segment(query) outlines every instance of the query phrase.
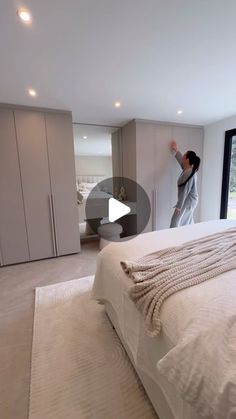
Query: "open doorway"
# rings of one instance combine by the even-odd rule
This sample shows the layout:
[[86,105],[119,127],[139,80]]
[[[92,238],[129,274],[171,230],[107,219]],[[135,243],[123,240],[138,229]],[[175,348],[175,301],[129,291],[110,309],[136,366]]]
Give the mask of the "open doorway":
[[221,206],[221,212],[220,217],[230,219],[236,219],[236,129],[226,131],[225,140],[224,158],[223,173],[222,183]]
[[[100,202],[100,200],[108,200],[112,195],[113,191],[104,187],[106,179],[112,178],[116,165],[116,150],[114,138],[118,129],[114,127],[110,127],[81,124],[73,124],[76,177],[77,197],[80,235],[82,241],[94,239],[98,238],[96,231],[101,219],[94,220],[94,229],[91,228],[91,220],[88,222],[86,211],[86,202],[92,190],[93,192],[93,198]],[[103,188],[101,191],[101,186],[100,182],[103,182]]]

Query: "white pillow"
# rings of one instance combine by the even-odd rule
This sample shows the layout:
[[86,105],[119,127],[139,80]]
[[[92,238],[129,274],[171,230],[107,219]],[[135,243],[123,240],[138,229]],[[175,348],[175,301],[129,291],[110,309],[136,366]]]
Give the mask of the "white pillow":
[[84,198],[80,191],[77,191],[77,200],[79,204],[83,204],[82,203],[84,199]]
[[90,191],[97,186],[97,183],[89,183],[84,182],[80,183],[78,187],[80,191]]

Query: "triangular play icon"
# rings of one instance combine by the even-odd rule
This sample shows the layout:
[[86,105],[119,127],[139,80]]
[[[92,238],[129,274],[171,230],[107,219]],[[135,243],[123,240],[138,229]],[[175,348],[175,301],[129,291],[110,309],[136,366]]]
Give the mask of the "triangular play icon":
[[117,220],[127,214],[131,212],[131,208],[128,206],[117,200],[113,198],[110,198],[109,201],[109,208],[108,217],[110,222],[113,222]]

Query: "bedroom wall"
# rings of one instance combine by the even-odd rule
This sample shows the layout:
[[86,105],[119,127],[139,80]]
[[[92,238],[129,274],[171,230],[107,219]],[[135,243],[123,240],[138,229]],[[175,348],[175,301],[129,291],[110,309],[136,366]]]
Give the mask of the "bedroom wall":
[[203,163],[203,172],[201,208],[201,220],[205,221],[213,219],[218,219],[220,215],[221,193],[222,176],[223,166],[224,147],[225,131],[236,128],[236,115],[231,117],[206,126],[204,129],[204,140]]
[[111,177],[112,175],[112,157],[110,156],[75,156],[76,175],[104,175],[107,177]]
[[[123,166],[124,173],[130,174],[132,179],[135,177],[137,181],[144,189],[148,196],[153,207],[153,193],[156,188],[157,192],[157,216],[156,223],[157,229],[163,229],[169,227],[171,216],[173,211],[173,207],[176,203],[177,197],[177,190],[176,183],[181,170],[178,164],[170,151],[169,146],[172,139],[176,140],[179,146],[180,151],[185,151],[192,148],[202,159],[203,151],[203,128],[201,127],[136,120],[127,126],[125,132],[123,129],[123,146],[128,140],[128,143],[123,150],[124,157]],[[151,231],[153,226],[153,214],[151,213],[150,219],[145,231]],[[194,216],[196,221],[200,221],[200,206],[199,204]],[[200,171],[198,181],[199,196],[201,201],[201,173]]]

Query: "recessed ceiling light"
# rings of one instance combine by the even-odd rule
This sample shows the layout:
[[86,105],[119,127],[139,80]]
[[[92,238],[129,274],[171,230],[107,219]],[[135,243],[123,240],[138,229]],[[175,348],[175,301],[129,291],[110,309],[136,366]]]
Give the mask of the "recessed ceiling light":
[[86,140],[87,138],[87,136],[83,136],[83,139]]
[[24,8],[20,8],[18,9],[17,10],[17,14],[21,20],[25,23],[30,23],[32,21],[32,17],[30,12],[28,12],[30,11]]
[[181,115],[183,112],[183,110],[178,110],[177,113],[179,115]]
[[28,89],[28,92],[30,96],[35,97],[37,94],[35,90],[33,89]]
[[121,107],[121,103],[118,101],[117,100],[114,104],[114,105],[116,108],[120,108]]

